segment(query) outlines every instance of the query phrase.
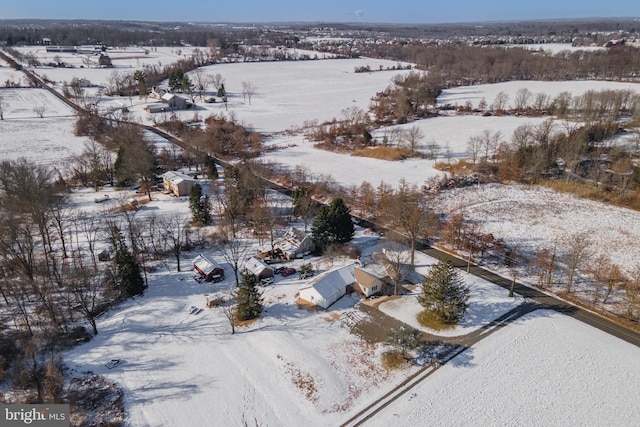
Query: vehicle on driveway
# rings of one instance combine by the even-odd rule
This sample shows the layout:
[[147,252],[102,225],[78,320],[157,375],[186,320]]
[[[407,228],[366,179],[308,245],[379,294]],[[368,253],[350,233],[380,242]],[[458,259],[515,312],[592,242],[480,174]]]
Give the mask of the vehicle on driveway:
[[284,277],[286,277],[295,273],[296,271],[296,269],[291,267],[286,267],[284,268],[283,268],[280,274]]
[[272,277],[267,277],[262,279],[259,281],[260,286],[268,286],[274,283],[274,278]]

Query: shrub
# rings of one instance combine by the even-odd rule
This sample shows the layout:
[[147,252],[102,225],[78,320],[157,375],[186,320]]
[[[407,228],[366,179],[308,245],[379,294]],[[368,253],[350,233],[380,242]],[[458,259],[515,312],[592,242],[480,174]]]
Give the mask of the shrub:
[[403,368],[408,363],[400,351],[394,350],[387,350],[382,355],[382,364],[385,369],[390,370],[398,369]]

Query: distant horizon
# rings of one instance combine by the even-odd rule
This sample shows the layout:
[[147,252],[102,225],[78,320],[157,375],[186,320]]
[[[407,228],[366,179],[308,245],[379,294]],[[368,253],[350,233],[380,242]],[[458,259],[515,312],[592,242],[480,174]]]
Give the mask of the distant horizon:
[[43,2],[35,0],[23,0],[3,6],[3,20],[61,20],[116,21],[245,24],[309,24],[316,23],[418,25],[495,23],[505,22],[614,19],[640,19],[640,2],[628,0],[619,0],[614,5],[594,0],[559,2],[552,0],[540,0],[523,4],[504,0],[487,0],[480,2],[469,0],[458,0],[447,4],[429,0],[405,0],[401,4],[380,0],[325,0],[321,2],[295,2],[287,0],[220,0],[213,2],[206,0],[184,0],[178,3],[165,0],[131,2],[122,0],[113,0],[107,3],[98,3],[75,0],[60,0],[56,2]]
[[[285,21],[209,21],[187,20],[154,20],[132,19],[68,18],[0,18],[0,22],[22,21],[45,22],[56,22],[60,21],[67,22],[117,22],[124,23],[128,22],[135,23],[179,24],[200,25],[283,25],[291,24],[292,25],[332,24],[347,25],[377,25],[400,26],[426,26],[449,25],[474,25],[479,26],[492,24],[532,22],[570,22],[574,21],[578,22],[591,21],[613,21],[617,20],[634,21],[640,22],[640,18],[619,16],[603,17],[592,16],[590,17],[554,18],[526,19],[515,19],[472,21],[428,22],[415,22],[355,21],[297,21],[293,20]],[[638,29],[640,32],[640,23]]]

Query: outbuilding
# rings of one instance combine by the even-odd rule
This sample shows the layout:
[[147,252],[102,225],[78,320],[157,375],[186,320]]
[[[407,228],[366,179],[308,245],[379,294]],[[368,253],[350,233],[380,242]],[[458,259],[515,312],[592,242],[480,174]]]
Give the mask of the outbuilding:
[[246,273],[253,275],[258,282],[264,278],[273,277],[274,275],[273,269],[272,269],[263,261],[257,257],[253,256],[245,261],[244,269]]
[[205,256],[200,253],[193,261],[193,268],[203,277],[205,281],[210,282],[219,282],[225,279],[224,269],[212,260]]

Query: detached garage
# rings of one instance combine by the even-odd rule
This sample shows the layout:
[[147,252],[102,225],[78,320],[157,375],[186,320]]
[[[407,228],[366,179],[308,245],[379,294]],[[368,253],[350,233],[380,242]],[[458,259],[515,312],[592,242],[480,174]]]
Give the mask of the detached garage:
[[346,294],[348,286],[355,284],[355,264],[352,264],[325,272],[313,279],[307,286],[300,288],[299,295],[300,299],[326,309],[344,295]]
[[225,276],[224,273],[224,269],[218,265],[212,260],[200,254],[193,261],[193,266],[194,270],[198,272],[207,282],[218,282],[224,280]]

